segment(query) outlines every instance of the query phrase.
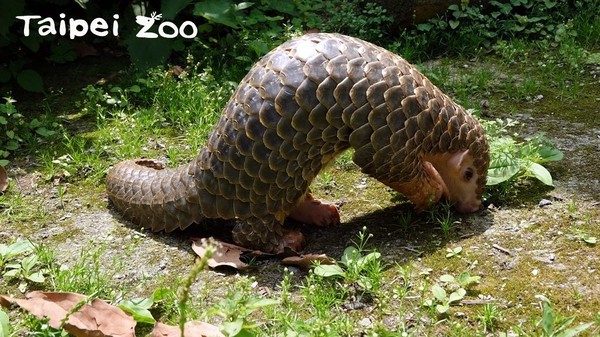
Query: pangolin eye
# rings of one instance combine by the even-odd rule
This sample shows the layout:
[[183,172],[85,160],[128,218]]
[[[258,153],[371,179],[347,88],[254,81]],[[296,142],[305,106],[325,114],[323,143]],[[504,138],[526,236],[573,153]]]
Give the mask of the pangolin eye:
[[467,182],[471,180],[474,174],[472,169],[471,168],[467,168],[464,173],[464,178]]

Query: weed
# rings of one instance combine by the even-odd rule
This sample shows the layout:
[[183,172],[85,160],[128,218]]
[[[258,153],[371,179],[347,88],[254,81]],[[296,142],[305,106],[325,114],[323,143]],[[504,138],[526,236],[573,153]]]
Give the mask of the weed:
[[451,208],[452,205],[446,202],[442,202],[431,208],[428,212],[428,217],[430,222],[439,225],[442,232],[444,238],[448,238],[451,234],[456,226],[460,222],[455,220],[454,213]]
[[[382,274],[381,254],[377,252],[371,252],[365,255],[365,246],[371,235],[367,235],[365,226],[362,231],[358,234],[359,241],[354,246],[350,246],[345,249],[339,264],[327,265],[319,265],[315,267],[314,272],[316,275],[327,278],[330,277],[341,277],[347,285],[357,284],[363,291],[372,292],[376,292],[379,288],[381,284]],[[341,263],[345,268],[340,267]]]
[[541,329],[544,336],[553,337],[575,336],[588,329],[594,324],[590,323],[581,324],[575,327],[570,327],[574,322],[575,318],[574,316],[565,318],[555,313],[554,309],[549,301],[543,301],[542,305],[543,307],[542,317],[536,325],[536,328]]
[[501,320],[502,316],[501,313],[497,305],[493,304],[485,304],[482,309],[479,315],[477,316],[479,320],[483,327],[483,332],[485,333],[493,331],[497,324]]
[[455,304],[463,299],[467,293],[467,289],[474,284],[478,284],[480,280],[480,276],[472,276],[467,272],[462,272],[458,278],[448,274],[445,274],[439,277],[439,283],[435,283],[431,286],[430,290],[433,297],[424,301],[423,305],[427,307],[434,308],[437,313],[441,315],[446,314],[452,304]]

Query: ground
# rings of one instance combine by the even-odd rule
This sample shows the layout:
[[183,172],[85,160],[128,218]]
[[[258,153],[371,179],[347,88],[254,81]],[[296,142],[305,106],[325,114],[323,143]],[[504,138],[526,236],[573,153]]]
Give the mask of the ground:
[[[345,248],[357,241],[357,234],[364,226],[372,236],[366,248],[379,251],[386,266],[379,297],[374,301],[365,301],[359,309],[345,308],[343,313],[358,323],[355,332],[368,331],[371,325],[383,325],[388,331],[399,331],[409,327],[417,335],[460,335],[460,325],[468,331],[483,331],[477,318],[483,304],[495,303],[503,313],[495,331],[516,331],[519,326],[530,332],[541,313],[540,296],[547,297],[561,316],[577,316],[577,322],[600,322],[600,244],[587,243],[585,238],[600,237],[600,120],[594,117],[599,113],[600,84],[596,74],[587,75],[581,83],[570,83],[578,88],[577,95],[561,95],[557,89],[540,80],[530,96],[512,100],[494,90],[502,81],[524,81],[517,70],[500,69],[509,77],[493,77],[473,100],[489,100],[488,116],[516,118],[524,126],[519,132],[523,138],[542,131],[565,155],[564,160],[548,165],[555,182],[554,188],[547,188],[532,180],[521,181],[508,198],[500,203],[486,201],[484,210],[470,215],[451,214],[451,227],[447,234],[429,213],[415,214],[409,205],[386,187],[360,173],[347,156],[319,177],[313,186],[314,196],[340,204],[341,226],[313,228],[300,225],[307,238],[305,252],[322,253],[339,260]],[[76,182],[58,185],[36,169],[39,158],[27,157],[13,163],[8,168],[11,184],[3,200],[9,200],[11,204],[0,203],[4,223],[0,235],[2,243],[23,237],[45,245],[55,252],[59,265],[72,266],[87,253],[99,251],[99,266],[110,271],[112,285],[123,290],[123,296],[148,296],[155,288],[176,283],[189,273],[196,257],[191,248],[190,236],[205,234],[205,229],[191,233],[154,233],[133,226],[109,205],[103,185],[95,187]],[[197,300],[207,307],[220,301],[238,277],[251,277],[257,281],[253,293],[279,298],[285,268],[294,270],[294,282],[301,284],[308,273],[293,267],[284,267],[277,258],[256,261],[251,269],[238,275],[232,270],[208,270],[201,273],[191,288]],[[480,283],[470,288],[464,301],[452,307],[448,316],[439,316],[423,307],[422,300],[433,297],[429,289],[444,274],[457,276],[464,271],[481,277]],[[475,61],[454,60],[449,64],[432,63],[424,65],[425,72],[445,66],[457,78],[496,66],[491,60]],[[18,284],[4,280],[0,284],[1,292],[19,296]],[[463,248],[460,253],[447,257],[448,249]],[[598,335],[597,327],[589,333]]]

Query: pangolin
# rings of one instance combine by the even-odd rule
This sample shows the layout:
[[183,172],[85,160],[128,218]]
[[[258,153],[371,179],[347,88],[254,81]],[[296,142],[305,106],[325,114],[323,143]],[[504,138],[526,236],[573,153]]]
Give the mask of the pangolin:
[[338,34],[314,33],[294,38],[271,51],[255,64],[234,91],[206,145],[192,162],[174,169],[165,168],[163,164],[151,159],[127,160],[115,165],[107,174],[106,189],[111,202],[131,221],[155,231],[182,229],[208,218],[232,219],[236,223],[232,236],[239,245],[277,253],[286,248],[301,249],[303,235],[282,228],[287,216],[309,223],[322,224],[340,222],[336,207],[313,199],[307,190],[319,171],[346,149],[354,148],[353,160],[363,172],[404,195],[413,202],[418,210],[423,210],[443,197],[455,205],[459,212],[472,212],[479,209],[485,184],[489,160],[489,148],[481,126],[472,116],[443,93],[414,67],[398,55],[363,40]]

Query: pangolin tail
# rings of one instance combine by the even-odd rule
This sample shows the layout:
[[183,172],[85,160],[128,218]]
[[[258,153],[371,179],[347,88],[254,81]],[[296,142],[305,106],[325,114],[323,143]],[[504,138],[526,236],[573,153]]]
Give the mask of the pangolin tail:
[[126,217],[142,227],[149,228],[154,231],[164,231],[168,232],[178,229],[184,229],[195,222],[200,222],[203,218],[200,211],[198,193],[194,178],[195,161],[174,169],[167,169],[162,162],[149,159],[139,159],[137,160],[127,160],[119,163],[110,170],[107,176],[106,185],[108,196],[112,202]]

